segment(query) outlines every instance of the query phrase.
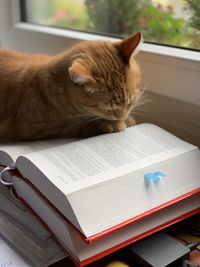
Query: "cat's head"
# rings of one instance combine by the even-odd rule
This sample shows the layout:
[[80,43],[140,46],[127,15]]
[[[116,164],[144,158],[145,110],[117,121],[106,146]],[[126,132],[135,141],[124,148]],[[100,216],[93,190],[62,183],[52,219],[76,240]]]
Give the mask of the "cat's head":
[[72,83],[72,89],[73,91],[71,95],[73,103],[80,112],[88,115],[89,116],[95,116],[109,120],[125,120],[137,102],[140,94],[140,69],[134,58],[141,40],[141,33],[137,33],[133,36],[118,42],[95,41],[91,42],[84,42],[76,46],[72,51],[75,55],[71,65],[68,70],[69,77]]

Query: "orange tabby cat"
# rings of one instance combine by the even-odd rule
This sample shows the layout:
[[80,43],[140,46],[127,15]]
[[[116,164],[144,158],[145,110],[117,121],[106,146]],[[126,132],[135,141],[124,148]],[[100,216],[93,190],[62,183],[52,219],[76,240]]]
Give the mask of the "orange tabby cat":
[[57,56],[37,55],[31,55],[23,54],[8,50],[0,49],[0,142],[4,142],[20,140],[34,140],[61,137],[67,137],[90,136],[103,133],[119,131],[123,130],[127,127],[134,124],[134,120],[130,116],[131,110],[137,102],[140,94],[139,84],[140,82],[140,73],[139,68],[134,58],[134,54],[142,36],[138,32],[134,36],[115,43],[107,41],[94,41],[82,42],[74,46],[65,52]]

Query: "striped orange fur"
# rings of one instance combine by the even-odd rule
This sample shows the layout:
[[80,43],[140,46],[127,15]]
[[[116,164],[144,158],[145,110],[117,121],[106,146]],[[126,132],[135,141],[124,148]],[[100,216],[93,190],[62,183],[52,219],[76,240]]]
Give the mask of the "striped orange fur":
[[108,132],[120,131],[135,123],[133,118],[130,117],[131,110],[138,100],[140,93],[140,69],[134,58],[134,54],[140,42],[141,37],[141,33],[137,33],[131,37],[118,42],[100,41],[91,41],[81,42],[61,54],[55,56],[22,54],[14,51],[4,49],[0,49],[0,142],[7,142],[19,140],[35,140],[62,137],[73,137],[90,136]]

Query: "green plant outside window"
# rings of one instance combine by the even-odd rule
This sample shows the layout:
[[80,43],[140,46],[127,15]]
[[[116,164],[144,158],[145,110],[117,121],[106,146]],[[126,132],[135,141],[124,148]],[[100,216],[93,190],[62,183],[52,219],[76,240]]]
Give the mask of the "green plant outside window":
[[132,34],[137,31],[142,31],[144,40],[148,42],[177,46],[194,49],[200,49],[200,0],[184,0],[180,1],[162,0],[158,1],[152,0],[143,0],[139,1],[133,0],[41,0],[27,0],[23,1],[26,9],[26,20],[30,22],[51,26],[60,27],[70,29],[90,32],[120,37],[125,37]]

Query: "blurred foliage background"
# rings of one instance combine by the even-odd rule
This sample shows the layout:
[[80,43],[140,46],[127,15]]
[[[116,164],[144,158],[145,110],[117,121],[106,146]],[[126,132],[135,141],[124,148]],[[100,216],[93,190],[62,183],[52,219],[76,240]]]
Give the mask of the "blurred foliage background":
[[137,31],[142,31],[144,40],[150,42],[191,48],[200,49],[200,0],[182,0],[178,1],[162,0],[158,1],[148,0],[142,0],[138,1],[134,0],[41,0],[26,0],[27,19],[31,22],[47,25],[66,28],[75,30],[86,31],[120,37],[125,37],[132,34]]

